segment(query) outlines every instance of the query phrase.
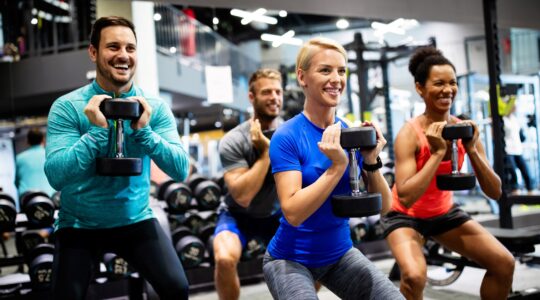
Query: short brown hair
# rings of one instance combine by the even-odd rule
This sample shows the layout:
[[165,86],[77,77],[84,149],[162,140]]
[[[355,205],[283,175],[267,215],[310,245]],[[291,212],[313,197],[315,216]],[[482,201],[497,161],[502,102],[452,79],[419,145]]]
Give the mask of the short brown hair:
[[122,17],[118,16],[109,16],[107,17],[102,17],[95,21],[92,28],[90,35],[90,42],[93,47],[97,49],[99,48],[99,44],[101,35],[101,31],[105,28],[111,26],[122,26],[127,27],[131,29],[136,39],[137,39],[134,26],[132,22]]
[[344,58],[346,63],[348,60],[347,53],[343,46],[337,42],[331,39],[322,37],[317,37],[311,39],[303,45],[299,52],[297,56],[296,63],[296,69],[308,70],[311,64],[312,57],[316,54],[315,50],[322,49],[329,49],[338,51]]
[[263,69],[259,69],[251,75],[250,79],[249,80],[249,91],[253,93],[255,92],[254,90],[254,86],[256,81],[262,78],[265,78],[277,80],[282,83],[282,77],[280,72],[276,70],[272,69],[264,68]]

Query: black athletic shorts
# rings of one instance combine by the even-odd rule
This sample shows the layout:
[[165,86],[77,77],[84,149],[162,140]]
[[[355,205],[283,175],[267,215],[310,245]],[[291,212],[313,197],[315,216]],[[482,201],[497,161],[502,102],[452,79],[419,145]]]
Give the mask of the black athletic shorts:
[[384,239],[394,230],[403,227],[409,227],[414,229],[426,238],[438,235],[448,231],[457,227],[471,219],[469,215],[454,204],[452,208],[445,214],[435,217],[422,219],[420,218],[415,218],[396,211],[391,211],[381,218],[380,222],[384,231]]

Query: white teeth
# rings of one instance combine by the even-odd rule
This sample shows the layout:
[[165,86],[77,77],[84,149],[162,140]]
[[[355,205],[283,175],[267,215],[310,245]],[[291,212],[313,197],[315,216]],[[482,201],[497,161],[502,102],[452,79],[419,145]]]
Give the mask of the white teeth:
[[116,68],[122,68],[127,69],[128,67],[128,65],[126,64],[117,64],[113,66]]

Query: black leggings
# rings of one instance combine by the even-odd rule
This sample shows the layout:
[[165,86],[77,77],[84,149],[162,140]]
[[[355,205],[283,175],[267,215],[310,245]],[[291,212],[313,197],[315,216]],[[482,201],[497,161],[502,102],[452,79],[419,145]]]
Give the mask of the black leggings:
[[90,282],[96,269],[99,268],[99,258],[106,252],[113,252],[123,258],[150,283],[161,299],[188,299],[188,282],[182,266],[169,238],[165,234],[156,219],[150,219],[131,225],[108,229],[99,229],[91,230],[87,229],[65,228],[58,230],[55,235],[55,250],[52,279],[52,287],[53,299],[84,299]]

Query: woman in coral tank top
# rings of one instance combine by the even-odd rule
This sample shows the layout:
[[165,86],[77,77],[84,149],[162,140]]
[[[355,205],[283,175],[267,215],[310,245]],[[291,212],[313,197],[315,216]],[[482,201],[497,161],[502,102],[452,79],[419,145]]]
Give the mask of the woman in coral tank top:
[[432,47],[424,47],[418,49],[410,60],[409,70],[414,77],[416,90],[423,99],[426,105],[424,113],[406,123],[401,129],[395,141],[396,181],[393,191],[392,210],[380,220],[385,230],[385,236],[401,271],[400,289],[407,299],[422,299],[426,278],[426,263],[422,250],[426,238],[431,237],[444,246],[474,261],[487,270],[480,287],[480,296],[484,299],[506,299],[511,287],[514,267],[514,257],[489,232],[453,203],[452,192],[439,190],[436,185],[436,175],[451,173],[451,146],[441,135],[444,125],[462,122],[470,123],[474,129],[474,137],[467,141],[458,140],[458,164],[460,169],[466,153],[469,157],[482,190],[490,198],[499,199],[501,192],[501,181],[490,165],[486,157],[484,148],[479,139],[478,127],[471,121],[462,121],[450,115],[450,109],[458,90],[455,67],[440,51]]

